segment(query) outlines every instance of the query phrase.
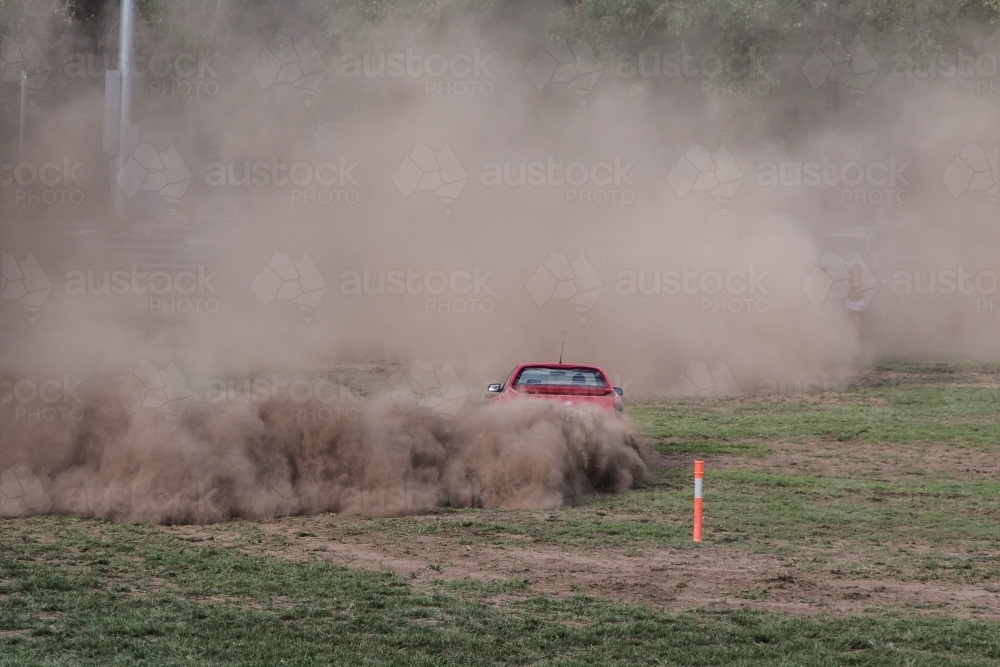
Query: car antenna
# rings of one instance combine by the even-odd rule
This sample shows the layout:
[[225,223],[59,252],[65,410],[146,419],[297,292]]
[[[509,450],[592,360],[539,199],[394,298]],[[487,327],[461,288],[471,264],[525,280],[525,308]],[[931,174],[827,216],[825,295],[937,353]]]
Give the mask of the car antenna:
[[562,364],[564,341],[561,344],[559,360],[557,363]]

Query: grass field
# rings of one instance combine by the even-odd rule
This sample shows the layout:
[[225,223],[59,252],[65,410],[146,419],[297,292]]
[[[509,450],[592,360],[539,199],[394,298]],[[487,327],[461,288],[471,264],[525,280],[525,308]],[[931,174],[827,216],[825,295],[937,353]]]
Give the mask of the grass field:
[[[841,392],[631,405],[628,413],[663,460],[650,481],[632,491],[553,511],[443,510],[430,515],[385,519],[321,515],[199,526],[128,525],[64,517],[0,520],[0,665],[223,665],[409,664],[430,665],[529,664],[577,665],[1000,665],[1000,369],[990,365],[930,366],[891,364],[878,367]],[[690,543],[691,461],[705,458],[705,543]]]

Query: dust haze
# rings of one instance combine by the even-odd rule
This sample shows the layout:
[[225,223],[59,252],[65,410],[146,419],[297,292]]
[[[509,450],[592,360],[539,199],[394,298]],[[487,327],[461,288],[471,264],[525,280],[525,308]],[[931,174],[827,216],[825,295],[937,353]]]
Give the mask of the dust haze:
[[[290,14],[277,23],[170,16],[186,33],[142,32],[136,49],[176,68],[135,78],[136,155],[177,151],[191,182],[172,197],[147,178],[113,213],[115,183],[102,149],[103,71],[114,47],[63,22],[42,20],[28,30],[47,46],[52,73],[30,108],[25,157],[5,163],[79,163],[79,200],[47,201],[42,183],[4,187],[0,244],[5,261],[2,311],[0,468],[26,488],[18,513],[59,512],[147,521],[207,521],[319,511],[390,515],[447,507],[546,508],[628,488],[648,474],[630,425],[547,406],[486,407],[484,389],[520,362],[555,360],[563,343],[567,361],[600,364],[632,400],[693,395],[718,397],[839,387],[881,358],[943,359],[998,358],[1000,214],[996,194],[999,95],[960,78],[915,78],[891,58],[892,46],[867,36],[880,72],[866,88],[803,82],[802,69],[813,49],[729,73],[723,86],[707,65],[677,76],[661,64],[680,47],[649,55],[598,51],[600,77],[566,86],[544,68],[549,8],[540,4],[527,13],[420,28],[399,14],[374,29],[357,17]],[[866,308],[859,326],[844,303],[856,255]],[[21,298],[31,255],[51,286],[42,302]],[[4,156],[18,153],[17,127],[7,126],[2,137]],[[295,76],[278,73],[290,47],[300,65]],[[995,84],[995,60],[984,59],[985,82]],[[998,53],[996,37],[983,34],[983,53]],[[8,119],[18,91],[3,89]]]

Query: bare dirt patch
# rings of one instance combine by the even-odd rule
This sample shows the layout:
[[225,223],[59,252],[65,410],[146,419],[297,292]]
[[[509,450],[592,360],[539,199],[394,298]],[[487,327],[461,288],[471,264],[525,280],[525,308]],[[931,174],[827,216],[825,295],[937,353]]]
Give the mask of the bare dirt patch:
[[174,530],[189,536],[212,531],[218,544],[233,546],[245,551],[298,560],[321,560],[358,568],[394,572],[421,587],[431,587],[435,581],[473,580],[481,582],[528,581],[522,596],[539,595],[560,596],[583,595],[649,605],[674,611],[702,608],[749,608],[787,612],[801,615],[824,614],[844,615],[888,609],[914,613],[973,618],[1000,619],[1000,596],[983,586],[949,583],[863,579],[839,574],[836,568],[818,567],[802,559],[742,552],[717,543],[682,549],[648,549],[639,553],[619,548],[591,548],[533,544],[529,539],[510,539],[501,544],[463,544],[459,536],[402,536],[376,532],[358,534],[351,528],[356,519],[329,514],[280,519],[257,524],[266,537],[258,546],[241,543],[237,527],[179,527]]

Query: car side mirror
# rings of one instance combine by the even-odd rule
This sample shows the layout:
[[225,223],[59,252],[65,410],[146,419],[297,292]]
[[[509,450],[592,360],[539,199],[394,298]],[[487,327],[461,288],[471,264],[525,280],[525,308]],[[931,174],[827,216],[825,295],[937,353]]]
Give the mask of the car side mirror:
[[623,389],[620,387],[613,387],[613,388],[615,392],[618,396],[622,396],[623,394]]
[[497,383],[492,383],[488,385],[487,391],[491,393],[499,393],[501,390],[501,384]]

